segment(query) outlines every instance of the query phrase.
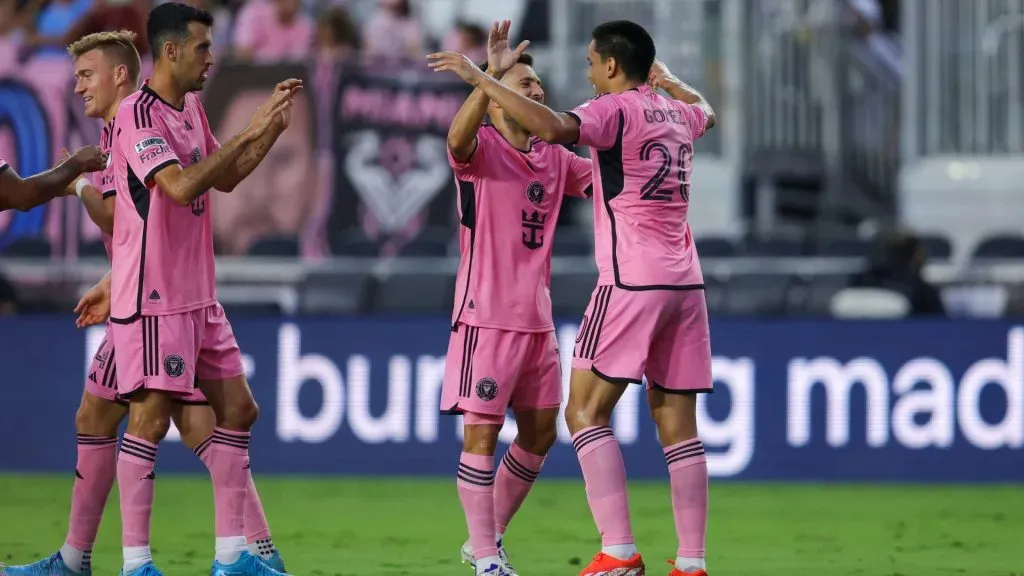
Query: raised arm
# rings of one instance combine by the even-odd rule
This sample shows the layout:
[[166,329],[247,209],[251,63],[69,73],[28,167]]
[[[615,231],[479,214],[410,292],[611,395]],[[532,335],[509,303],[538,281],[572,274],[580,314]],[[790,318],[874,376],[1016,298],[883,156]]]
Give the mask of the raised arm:
[[67,193],[67,188],[81,173],[101,170],[105,165],[104,155],[98,146],[88,146],[79,150],[71,157],[48,171],[23,179],[18,175],[12,167],[8,166],[0,172],[0,210],[14,209],[26,211]]
[[[486,114],[490,99],[481,89],[475,88],[453,119],[448,133],[447,144],[453,158],[461,162],[467,162],[478,147],[477,134]],[[511,21],[493,23],[488,38],[488,64],[487,73],[498,82],[508,70],[515,65],[529,45],[528,41],[522,42],[514,51],[509,48],[508,39]]]
[[[187,205],[194,199],[213,187],[224,178],[224,172],[230,170],[251,144],[260,141],[270,128],[276,116],[287,109],[291,104],[291,91],[276,92],[264,105],[259,108],[248,126],[211,155],[197,163],[183,169],[180,163],[175,160],[158,163],[158,170],[146,176],[159,186],[161,190],[182,206]],[[131,155],[135,150],[125,150],[126,155]]]
[[429,66],[436,71],[447,71],[454,72],[499,105],[527,131],[550,143],[568,144],[576,142],[579,138],[579,125],[570,114],[556,112],[545,106],[526,97],[503,85],[496,79],[482,71],[465,56],[454,52],[442,52],[428,55]]
[[[288,104],[274,118],[269,128],[256,140],[246,145],[241,154],[232,162],[215,183],[213,187],[222,192],[230,192],[256,168],[266,157],[272,147],[290,124],[291,114],[290,104],[295,93],[302,88],[302,81],[295,79],[290,79],[278,84],[275,88],[274,95],[288,93],[289,97]],[[212,133],[208,133],[208,137],[213,139]],[[205,129],[209,132],[208,123]]]
[[649,82],[653,87],[662,89],[672,98],[701,108],[706,118],[705,131],[709,130],[715,126],[717,120],[715,112],[704,96],[695,89],[674,76],[661,61],[656,60],[649,75]]

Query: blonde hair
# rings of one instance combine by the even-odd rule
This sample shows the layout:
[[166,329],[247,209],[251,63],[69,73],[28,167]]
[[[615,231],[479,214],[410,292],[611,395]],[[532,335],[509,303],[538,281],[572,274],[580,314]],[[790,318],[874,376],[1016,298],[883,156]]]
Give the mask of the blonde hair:
[[141,58],[134,44],[137,34],[129,30],[121,30],[117,31],[108,31],[90,34],[69,45],[67,49],[68,53],[76,60],[85,54],[94,50],[102,50],[108,57],[112,57],[115,64],[121,64],[126,66],[128,72],[129,80],[133,85],[137,85],[141,71]]

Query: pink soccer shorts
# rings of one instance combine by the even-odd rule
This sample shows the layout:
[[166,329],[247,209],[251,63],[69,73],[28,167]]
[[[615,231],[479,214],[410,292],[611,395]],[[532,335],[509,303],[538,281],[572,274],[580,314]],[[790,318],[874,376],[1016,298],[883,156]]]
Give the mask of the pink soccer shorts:
[[223,380],[244,374],[241,354],[232,330],[220,303],[184,313],[159,316],[143,316],[129,324],[111,324],[110,334],[117,350],[117,388],[120,395],[125,397],[140,389],[159,390],[174,394],[180,402],[199,403],[205,401],[195,384],[197,380]]
[[507,408],[534,410],[560,407],[562,398],[561,370],[555,332],[525,333],[489,328],[482,328],[459,323],[450,337],[441,397],[441,411],[450,414],[472,413],[504,417]]
[[670,392],[712,392],[712,382],[709,325],[704,290],[654,290],[632,291],[605,284],[595,289],[578,331],[572,364],[573,368],[592,371],[602,379],[615,383],[642,383],[646,374],[648,387]]

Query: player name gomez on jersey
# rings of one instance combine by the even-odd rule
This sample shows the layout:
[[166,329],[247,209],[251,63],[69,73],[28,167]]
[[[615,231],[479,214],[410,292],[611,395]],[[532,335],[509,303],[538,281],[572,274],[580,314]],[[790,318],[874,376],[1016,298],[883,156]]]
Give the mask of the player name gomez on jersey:
[[689,289],[703,287],[703,278],[687,217],[694,141],[705,133],[707,118],[705,112],[698,106],[667,98],[645,85],[622,93],[600,95],[569,112],[579,123],[579,144],[591,147],[594,176],[595,253],[600,285],[615,285],[623,289]]
[[182,108],[173,107],[145,85],[142,89],[121,101],[114,121],[113,142],[116,200],[111,281],[113,298],[111,316],[113,322],[128,323],[142,315],[151,316],[180,313],[205,307],[215,302],[216,294],[212,230],[207,191],[182,207],[154,183],[155,174],[174,163],[186,167],[217,151],[219,145],[210,130],[199,96],[195,93],[186,94]]

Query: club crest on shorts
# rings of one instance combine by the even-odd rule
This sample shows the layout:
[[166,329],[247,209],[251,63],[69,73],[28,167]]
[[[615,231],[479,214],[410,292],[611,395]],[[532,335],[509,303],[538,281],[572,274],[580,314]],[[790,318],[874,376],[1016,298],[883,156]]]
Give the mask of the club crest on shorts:
[[172,354],[165,357],[163,365],[166,374],[172,377],[179,377],[185,372],[185,362],[181,356]]
[[544,199],[545,191],[543,184],[538,181],[534,181],[527,187],[527,197],[530,202],[535,205],[540,205]]
[[498,390],[497,383],[491,378],[486,377],[481,379],[477,382],[475,387],[477,396],[482,400],[487,401],[493,400],[497,395]]

